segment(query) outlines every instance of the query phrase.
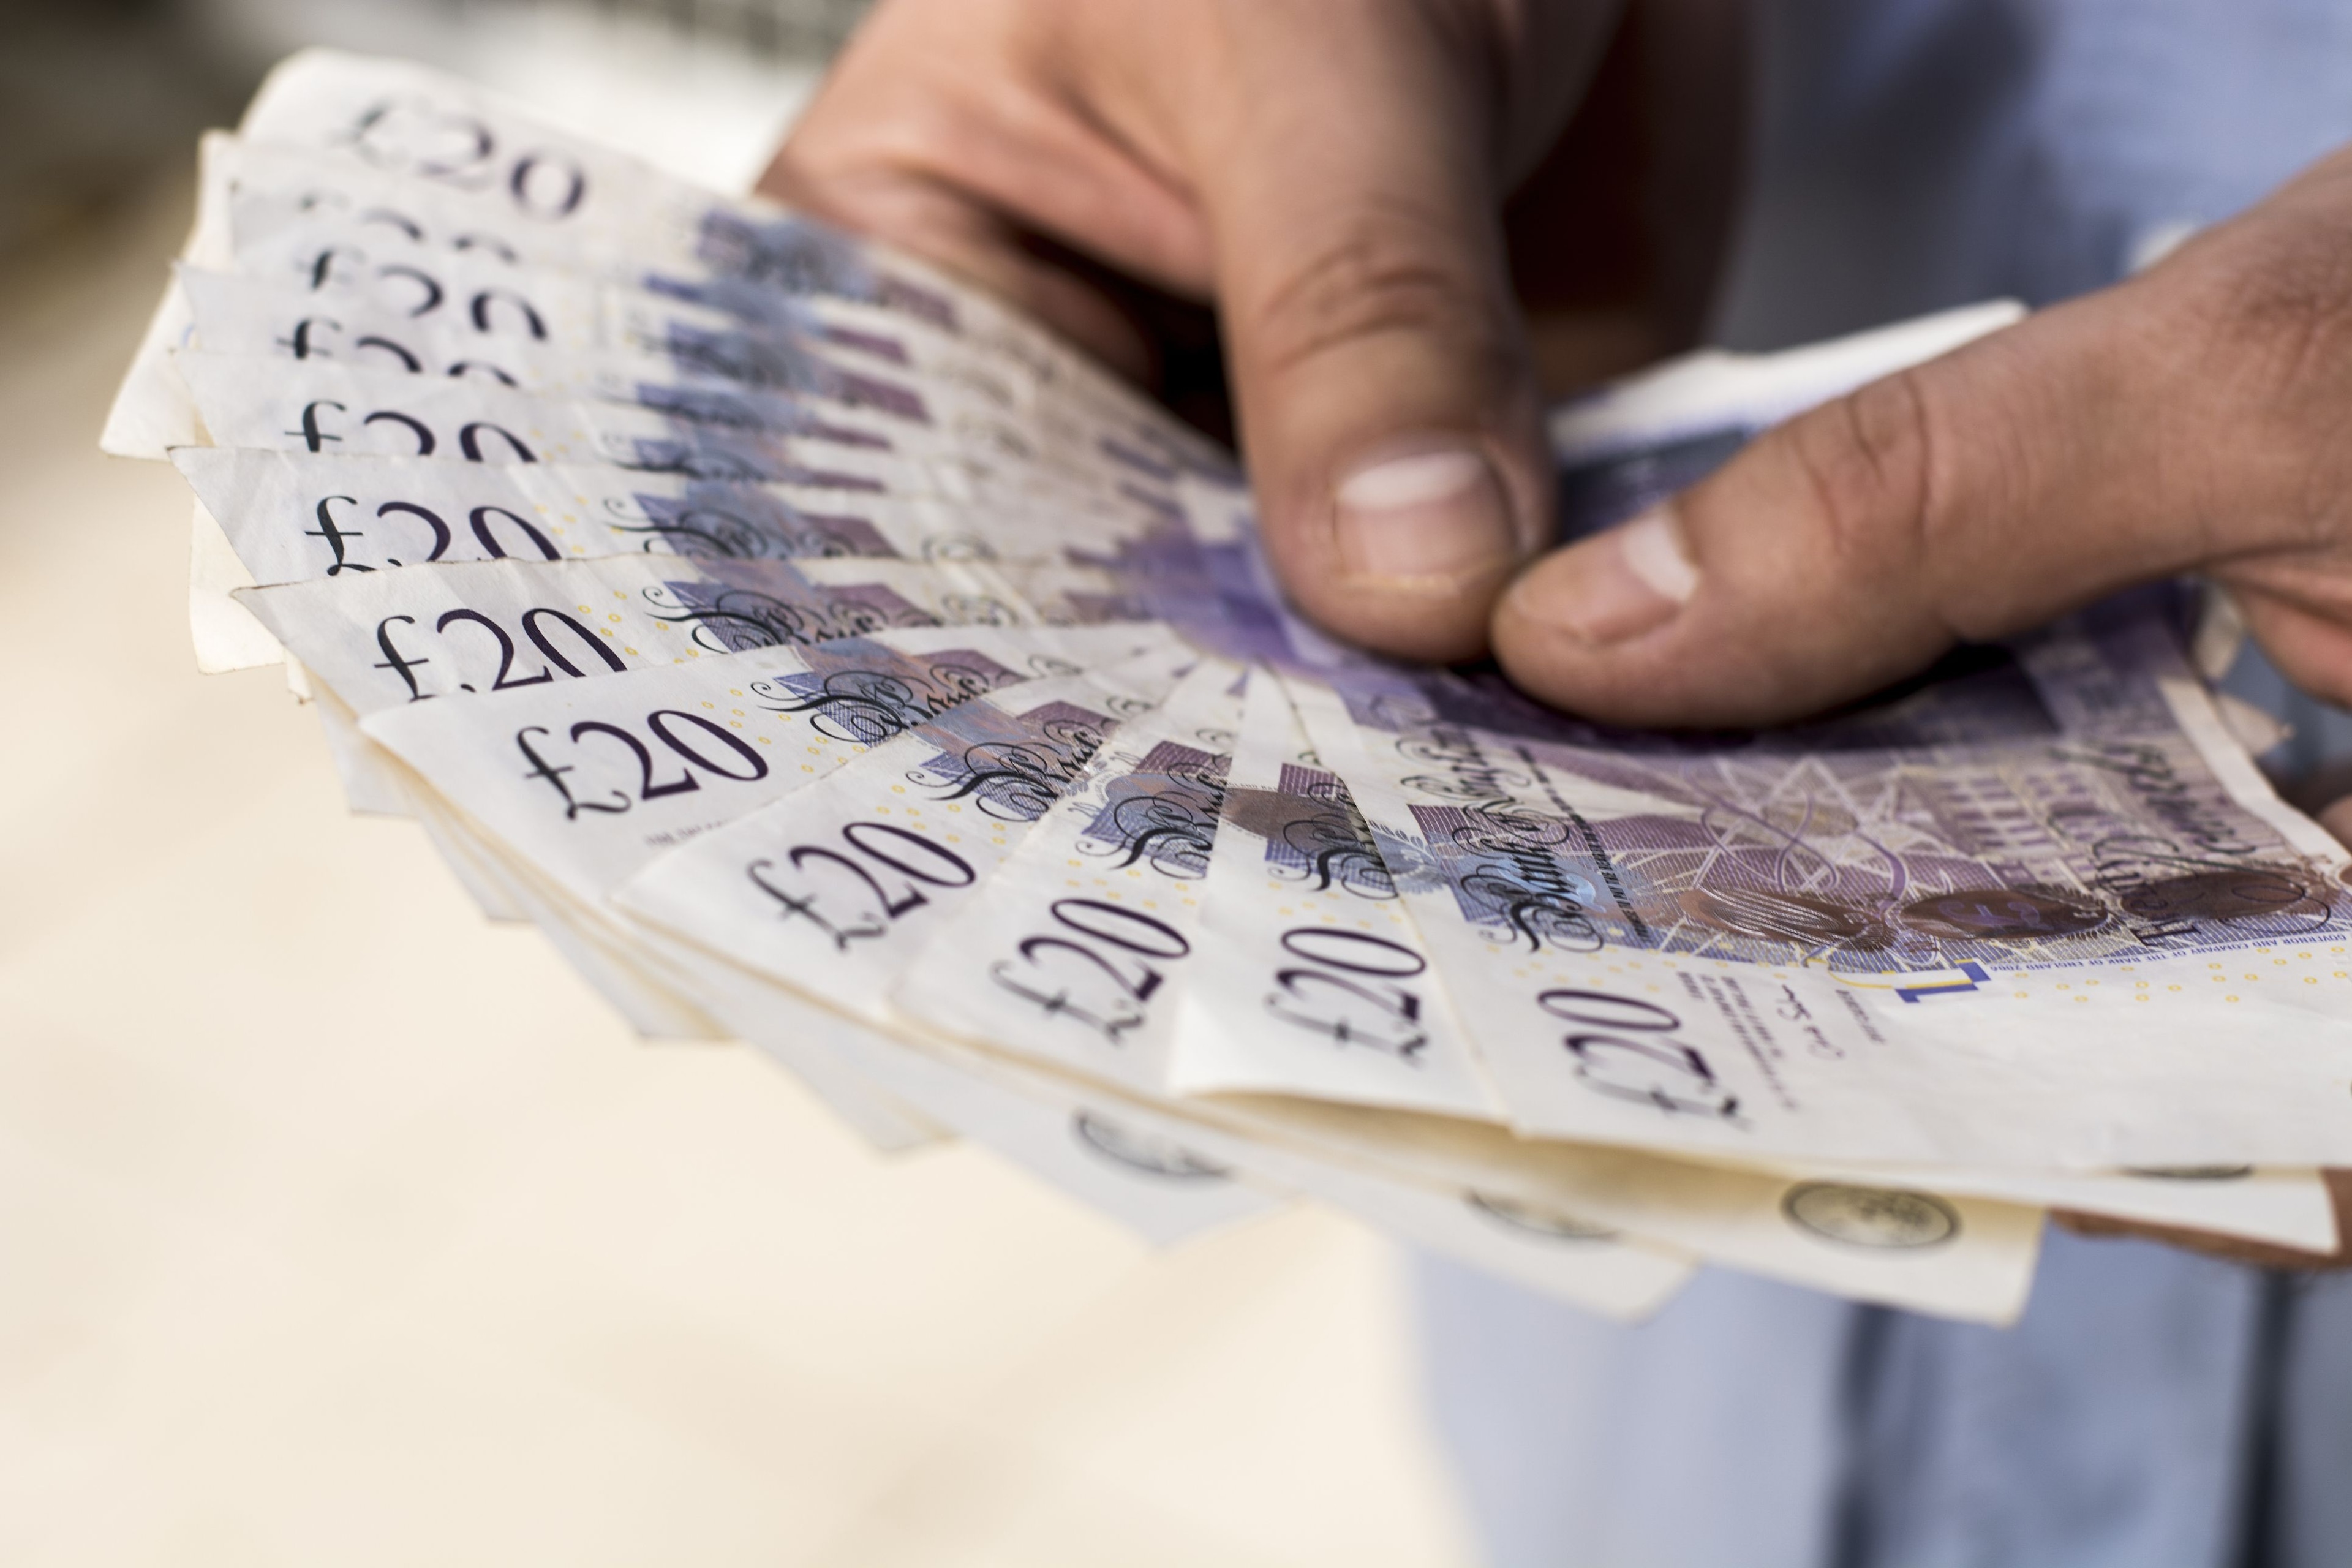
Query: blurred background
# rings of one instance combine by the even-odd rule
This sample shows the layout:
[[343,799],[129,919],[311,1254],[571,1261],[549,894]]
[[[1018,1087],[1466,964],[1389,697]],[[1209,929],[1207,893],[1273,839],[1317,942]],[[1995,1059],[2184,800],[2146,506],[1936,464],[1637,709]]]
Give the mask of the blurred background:
[[536,1563],[1426,1565],[1466,1562],[1468,1542],[1421,1424],[1399,1260],[1370,1235],[1321,1213],[1290,1212],[1160,1255],[973,1152],[875,1157],[783,1078],[736,1048],[639,1045],[529,931],[482,923],[410,825],[346,816],[319,736],[274,671],[198,678],[185,640],[187,492],[171,470],[99,456],[101,416],[189,219],[195,132],[230,122],[268,61],[307,42],[399,53],[461,71],[673,168],[724,185],[746,184],[863,6],[847,0],[75,0],[0,9],[0,1563]]

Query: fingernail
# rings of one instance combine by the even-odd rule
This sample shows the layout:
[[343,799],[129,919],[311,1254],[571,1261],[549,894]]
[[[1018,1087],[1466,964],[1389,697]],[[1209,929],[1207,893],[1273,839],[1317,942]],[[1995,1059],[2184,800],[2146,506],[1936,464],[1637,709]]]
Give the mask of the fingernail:
[[1359,468],[1344,478],[1334,491],[1336,542],[1342,567],[1349,578],[1391,587],[1445,591],[1469,579],[1507,570],[1516,556],[1509,508],[1502,485],[1487,459],[1472,448],[1454,445],[1389,457]]
[[1593,647],[1613,644],[1647,632],[1669,619],[1696,593],[1699,580],[1673,507],[1664,504],[1615,529],[1582,542],[1536,564],[1514,584],[1508,599],[1512,613],[1556,627]]

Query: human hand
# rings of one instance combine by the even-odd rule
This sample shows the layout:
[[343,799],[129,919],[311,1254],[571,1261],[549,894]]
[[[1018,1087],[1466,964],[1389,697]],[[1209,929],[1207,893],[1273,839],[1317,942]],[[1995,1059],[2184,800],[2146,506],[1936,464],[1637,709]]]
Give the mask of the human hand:
[[2146,272],[1860,390],[1770,432],[1667,508],[1538,562],[1513,586],[1496,616],[1495,647],[1513,677],[1549,701],[1605,720],[1647,725],[1746,725],[1795,718],[1865,693],[1922,667],[1952,644],[2020,631],[2117,588],[2188,571],[2202,571],[2231,593],[2273,662],[2303,688],[2338,702],[2352,700],[2352,451],[2341,436],[2352,399],[2352,151],[2325,160],[2242,217],[2207,231]]
[[[1114,274],[1219,311],[1240,435],[1256,484],[1268,553],[1299,607],[1341,635],[1406,656],[1448,659],[1481,649],[1492,603],[1518,563],[1551,538],[1551,476],[1521,294],[1577,328],[1539,340],[1595,368],[1630,368],[1696,324],[1724,216],[1741,58],[1712,0],[1637,0],[1621,28],[1618,0],[886,0],[856,35],[761,184],[763,192],[940,261],[1041,317],[1139,379],[1149,378],[1167,312]],[[1595,73],[1649,84],[1642,100],[1584,89]],[[1669,202],[1620,176],[1640,166],[1675,188]],[[1541,198],[1506,215],[1515,185]],[[1723,135],[1696,141],[1713,110]]]

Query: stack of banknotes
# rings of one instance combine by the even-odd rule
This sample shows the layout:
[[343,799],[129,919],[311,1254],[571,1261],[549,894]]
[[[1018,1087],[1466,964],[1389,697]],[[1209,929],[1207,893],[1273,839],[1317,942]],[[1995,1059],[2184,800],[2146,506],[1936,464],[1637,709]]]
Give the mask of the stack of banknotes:
[[[313,52],[278,68],[235,133],[204,142],[200,216],[110,418],[108,450],[173,461],[194,490],[190,616],[205,669],[278,663],[320,720],[353,810],[413,817],[488,919],[532,921],[645,1037],[748,1042],[884,1148],[969,1139],[1161,1241],[1304,1198],[1600,1312],[1639,1317],[1709,1262],[1875,1301],[1998,1322],[2023,1305],[2045,1209],[2060,1207],[2326,1251],[2336,1234],[2319,1166],[2352,1163],[2352,971],[2343,848],[2274,795],[2249,751],[2277,738],[2200,679],[2191,600],[2170,591],[2124,598],[1803,727],[1739,734],[1624,732],[1533,705],[1490,670],[1405,668],[1336,645],[1294,616],[1267,571],[1236,463],[1048,332],[938,271],[770,205],[695,188],[415,66]],[[1601,527],[1704,474],[1763,426],[2014,318],[1997,304],[1778,356],[1696,355],[1570,405],[1553,421],[1567,529]]]

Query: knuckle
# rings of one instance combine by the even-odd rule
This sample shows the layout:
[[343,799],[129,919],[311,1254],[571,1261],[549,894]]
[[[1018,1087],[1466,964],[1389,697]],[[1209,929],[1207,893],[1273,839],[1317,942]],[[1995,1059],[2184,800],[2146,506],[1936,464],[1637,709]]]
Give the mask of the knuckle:
[[1814,508],[1832,568],[1850,580],[1880,576],[1892,565],[1922,563],[1933,552],[1938,531],[1933,499],[1934,445],[1928,403],[1916,371],[1906,370],[1869,384],[1790,426],[1791,453]]
[[1492,304],[1495,290],[1447,226],[1434,216],[1397,204],[1366,208],[1335,223],[1275,272],[1249,317],[1255,358],[1265,373],[1278,377],[1312,364],[1332,353],[1370,339],[1388,337],[1443,338],[1451,349],[1508,357],[1509,334]]
[[2270,419],[2299,420],[2317,411],[2339,419],[2352,391],[2352,223],[2305,218],[2250,223],[2205,252],[2188,279],[2189,318],[2202,325],[2206,348],[2238,395],[2250,395]]
[[2352,259],[2335,243],[2315,245],[2300,236],[2256,248],[2218,282],[2228,293],[2227,331],[2268,361],[2276,384],[2294,388],[2312,373],[2341,363],[2341,354],[2325,353],[2352,336]]
[[2204,421],[2231,437],[2210,445],[2205,482],[2236,510],[2265,520],[2260,531],[2265,544],[2318,548],[2344,536],[2347,521],[2347,488],[2352,467],[2336,436],[2352,406],[2352,225],[2313,213],[2242,221],[2215,234],[2200,253],[2184,253],[2175,279],[2175,321],[2188,328]]

